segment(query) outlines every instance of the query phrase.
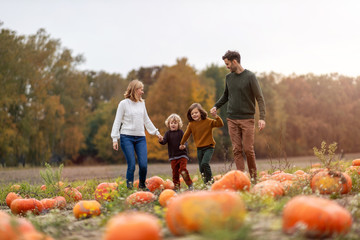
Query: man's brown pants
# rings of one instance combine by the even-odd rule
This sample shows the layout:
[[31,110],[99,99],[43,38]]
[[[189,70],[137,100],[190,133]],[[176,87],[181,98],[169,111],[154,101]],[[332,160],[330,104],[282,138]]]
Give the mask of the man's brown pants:
[[229,134],[232,142],[233,148],[234,159],[236,166],[237,170],[245,171],[245,166],[244,159],[242,153],[244,151],[246,157],[249,170],[251,178],[256,182],[257,170],[255,159],[254,145],[255,125],[255,119],[231,119],[227,118]]

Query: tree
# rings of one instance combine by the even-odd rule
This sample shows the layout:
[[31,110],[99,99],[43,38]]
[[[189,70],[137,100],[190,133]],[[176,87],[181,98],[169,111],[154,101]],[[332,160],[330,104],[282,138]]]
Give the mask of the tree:
[[[212,97],[212,101],[215,102],[221,97],[224,91],[225,87],[225,76],[229,73],[226,67],[220,67],[216,65],[212,64],[200,73],[200,77],[204,80],[204,85],[211,89],[212,89],[214,96]],[[228,127],[226,117],[227,119],[227,115],[226,111],[227,107],[227,103],[223,106],[217,111],[219,115],[222,119],[224,123],[224,127],[220,128],[220,134],[219,131],[213,132],[215,133],[214,138],[218,146],[215,148],[214,157],[216,159],[220,159],[224,161],[228,160],[232,158],[232,147],[231,142],[228,131]]]
[[[78,123],[75,133],[81,134],[82,118],[72,119],[78,114],[86,118],[86,105],[83,99],[83,92],[87,88],[81,83],[86,83],[84,75],[75,70],[75,66],[83,61],[81,56],[72,57],[70,49],[61,49],[60,41],[53,39],[41,28],[35,35],[26,36],[19,36],[13,31],[2,29],[0,39],[1,43],[0,50],[1,54],[0,61],[0,80],[3,85],[2,92],[0,117],[3,124],[1,131],[11,138],[6,141],[2,140],[6,145],[2,147],[7,153],[7,159],[15,159],[25,155],[31,164],[41,164],[49,159],[53,151],[65,153],[67,152],[59,150],[64,147],[64,141],[62,133],[66,133],[64,123]],[[77,141],[82,141],[80,136],[72,147],[82,145]]]
[[[185,130],[187,122],[186,114],[189,107],[193,102],[198,102],[202,104],[205,109],[209,109],[209,107],[213,105],[213,97],[212,93],[206,91],[207,88],[201,84],[201,80],[197,75],[193,68],[188,65],[187,58],[177,59],[177,64],[169,67],[164,67],[161,71],[158,80],[150,87],[146,102],[148,113],[155,126],[160,130],[161,134],[163,134],[168,130],[165,125],[164,122],[171,113],[175,113],[179,114],[183,121],[185,126],[183,128],[184,132]],[[149,151],[148,155],[150,159],[168,160],[167,148],[159,144],[157,138],[153,137],[147,137]],[[193,144],[189,144],[190,154],[191,157],[195,157],[195,148]]]
[[128,81],[122,78],[120,74],[109,74],[103,71],[97,72],[91,71],[86,72],[88,87],[89,88],[88,92],[88,96],[86,96],[87,101],[90,108],[92,112],[97,108],[100,103],[110,101],[111,98],[115,97],[119,99],[119,100],[123,98],[123,94],[125,91],[128,84]]

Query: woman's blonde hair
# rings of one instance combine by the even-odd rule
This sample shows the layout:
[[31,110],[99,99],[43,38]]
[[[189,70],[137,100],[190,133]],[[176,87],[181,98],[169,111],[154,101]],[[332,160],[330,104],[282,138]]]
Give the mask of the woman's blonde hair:
[[129,84],[126,91],[125,90],[124,97],[127,98],[128,98],[133,101],[137,102],[142,100],[141,95],[140,97],[136,95],[136,90],[137,90],[144,87],[144,85],[141,81],[137,80],[132,80]]
[[179,125],[179,130],[183,125],[183,123],[180,116],[177,114],[174,113],[170,115],[165,121],[165,125],[169,128],[170,128],[170,125],[171,121],[176,121]]

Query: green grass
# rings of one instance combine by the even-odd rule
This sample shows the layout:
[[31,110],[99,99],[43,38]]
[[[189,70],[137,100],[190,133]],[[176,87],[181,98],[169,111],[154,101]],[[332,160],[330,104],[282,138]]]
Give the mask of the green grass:
[[[138,206],[130,206],[125,203],[127,196],[135,192],[136,189],[131,190],[127,189],[124,179],[121,178],[107,179],[107,182],[118,182],[117,192],[113,194],[111,202],[102,202],[102,212],[101,216],[95,218],[76,220],[72,214],[72,208],[76,203],[67,197],[68,203],[66,210],[52,210],[45,214],[38,216],[30,215],[26,216],[34,225],[38,230],[46,233],[52,236],[56,239],[63,239],[63,232],[70,236],[74,230],[74,232],[81,235],[83,231],[92,233],[95,229],[99,229],[100,233],[96,233],[98,238],[101,238],[101,234],[107,222],[112,216],[125,211],[139,211],[148,212],[158,217],[163,227],[164,239],[176,239],[167,229],[165,220],[166,208],[161,207],[157,200],[149,204]],[[287,202],[293,197],[299,195],[318,195],[312,192],[309,180],[303,180],[292,185],[287,191],[285,196],[275,198],[268,196],[259,196],[246,191],[239,193],[245,204],[247,212],[247,216],[243,225],[240,229],[234,230],[218,229],[216,230],[190,234],[187,239],[227,239],[231,240],[240,239],[263,239],[265,235],[272,234],[283,239],[289,237],[282,233],[281,227],[282,211]],[[47,186],[47,190],[40,190],[41,184],[36,184],[32,185],[27,182],[19,182],[20,188],[17,192],[24,197],[33,197],[37,199],[50,198],[57,196],[65,196],[63,189],[66,187],[84,187],[80,190],[83,199],[89,200],[94,199],[94,192],[97,186],[105,180],[94,179],[83,181],[77,181],[71,182],[61,179],[61,175],[51,174],[54,170],[47,169],[47,176],[43,183]],[[346,195],[334,194],[322,197],[333,199],[337,201],[348,209],[351,213],[354,221],[354,225],[348,235],[333,239],[356,239],[359,233],[360,226],[360,175],[356,172],[351,172],[350,174],[352,181],[352,189],[351,193]],[[0,203],[3,209],[7,209],[5,199],[8,193],[13,191],[12,184],[4,184],[0,186]],[[191,176],[193,178],[199,178],[194,183],[195,190],[209,190],[209,186],[204,184],[199,173]],[[352,164],[348,162],[339,161],[336,166],[340,166],[343,171]],[[286,172],[292,173],[300,169],[308,172],[309,168],[303,168],[296,167],[286,170]],[[299,234],[291,237],[291,239],[304,239],[303,235]],[[181,192],[185,192],[187,189],[186,183],[182,183],[182,188]],[[171,175],[159,175],[164,179],[172,179]],[[61,188],[56,184],[60,179],[64,184]]]

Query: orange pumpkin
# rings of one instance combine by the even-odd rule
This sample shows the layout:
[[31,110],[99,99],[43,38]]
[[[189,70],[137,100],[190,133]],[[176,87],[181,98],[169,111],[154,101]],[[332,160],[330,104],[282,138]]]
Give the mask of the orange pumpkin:
[[164,192],[163,190],[159,196],[159,202],[161,206],[166,207],[168,203],[172,199],[176,196],[177,196],[176,192],[173,190],[169,189],[165,189]]
[[21,186],[17,184],[15,184],[11,186],[10,189],[12,191],[16,191],[20,190]]
[[313,191],[314,192],[319,191],[320,194],[326,194],[339,193],[344,194],[349,193],[352,187],[352,181],[348,174],[334,171],[323,170],[318,172],[313,176],[311,180],[310,185]]
[[19,239],[19,237],[23,236],[23,234],[32,232],[36,232],[36,230],[34,227],[27,219],[23,218],[12,217],[8,214],[7,213],[0,210],[0,239],[3,240],[14,240]]
[[138,212],[125,212],[114,216],[110,219],[106,225],[105,229],[104,240],[128,239],[150,240],[162,240],[161,229],[160,220],[156,217],[148,213]]
[[262,195],[260,196],[266,195],[276,197],[284,195],[284,189],[283,185],[279,182],[274,180],[267,180],[256,184],[251,190],[252,193]]
[[173,181],[169,180],[171,179],[166,179],[164,182],[164,189],[174,189],[175,187]]
[[139,188],[139,178],[137,181],[136,179],[133,183],[133,187],[135,188]]
[[11,204],[11,211],[12,213],[18,215],[16,214],[24,215],[29,211],[30,211],[35,214],[40,214],[44,209],[44,208],[41,202],[33,198],[28,198],[30,199],[15,199]]
[[187,192],[179,195],[172,200],[168,205],[165,217],[168,228],[173,234],[177,236],[195,232],[223,230],[224,229],[235,230],[241,227],[245,217],[246,210],[243,202],[239,194],[231,191],[199,191],[197,192]]
[[100,183],[95,190],[94,195],[95,195],[95,199],[100,202],[105,200],[106,201],[110,201],[115,197],[113,196],[117,193],[117,189],[116,191],[118,185],[115,183],[111,183],[103,182],[105,183]]
[[298,170],[294,172],[295,177],[296,175],[297,180],[308,180],[310,179],[310,175],[305,172],[302,170]]
[[83,185],[80,185],[76,187],[77,190],[81,192],[81,191],[85,190],[86,184],[85,182]]
[[342,173],[342,174],[345,179],[345,181],[343,183],[341,187],[341,192],[339,193],[343,194],[346,194],[350,192],[352,188],[352,180],[350,176],[346,173]]
[[152,192],[156,192],[154,191],[161,192],[164,188],[164,180],[161,178],[157,176],[153,176],[153,177],[147,179],[145,183],[147,188]]
[[313,163],[311,166],[311,168],[320,168],[321,167],[321,163]]
[[260,171],[259,174],[260,177],[267,175],[268,175],[267,171]]
[[274,180],[281,182],[288,180],[295,180],[296,176],[292,174],[283,172],[281,172],[277,174],[271,176],[271,179]]
[[67,197],[69,200],[78,201],[82,200],[82,195],[76,188],[68,187],[64,189],[65,197]]
[[213,179],[215,182],[221,179],[222,177],[222,175],[220,174],[213,176]]
[[211,190],[215,191],[222,190],[231,190],[235,191],[240,190],[245,190],[249,191],[250,189],[250,185],[251,185],[249,177],[243,172],[238,170],[232,170],[227,173],[220,179],[212,184]]
[[58,187],[61,187],[65,184],[61,181],[60,181],[56,184]]
[[266,181],[266,180],[270,180],[271,179],[271,175],[267,174],[262,176],[261,176],[259,180],[259,182]]
[[286,180],[286,181],[281,182],[281,186],[282,185],[284,190],[284,194],[288,193],[290,189],[293,185],[294,181],[290,180]]
[[297,196],[290,200],[285,206],[283,210],[283,231],[290,234],[294,233],[300,228],[305,228],[306,235],[313,237],[324,237],[341,234],[346,234],[352,226],[352,219],[351,215],[347,210],[336,203],[335,201],[312,196]]
[[39,201],[42,203],[42,204],[44,208],[44,210],[48,210],[53,209],[57,207],[57,201],[54,199],[52,199],[46,198]]
[[63,209],[65,208],[67,203],[65,198],[61,196],[57,196],[52,199],[55,199],[57,203],[56,204],[56,208]]
[[13,192],[10,192],[6,197],[6,203],[8,207],[10,207],[13,200],[14,201],[15,199],[19,199],[23,198],[18,194]]
[[296,176],[307,174],[302,170],[298,170],[294,172],[294,175],[298,175]]
[[360,174],[360,166],[351,166],[347,168],[346,167],[345,173],[350,174],[350,175],[356,173],[356,174]]
[[151,192],[145,191],[139,191],[129,195],[126,199],[126,203],[132,205],[141,205],[145,204],[150,203],[156,200],[156,196]]
[[80,201],[74,206],[73,211],[74,216],[78,219],[81,218],[85,218],[93,216],[99,216],[101,213],[101,207],[100,203],[94,200],[84,200]]
[[360,166],[360,159],[356,159],[352,161],[352,166]]
[[309,174],[314,174],[320,171],[323,171],[327,169],[319,168],[312,168],[310,169],[309,170]]
[[281,170],[277,170],[273,172],[272,175],[275,175],[280,173],[284,173],[285,172]]

